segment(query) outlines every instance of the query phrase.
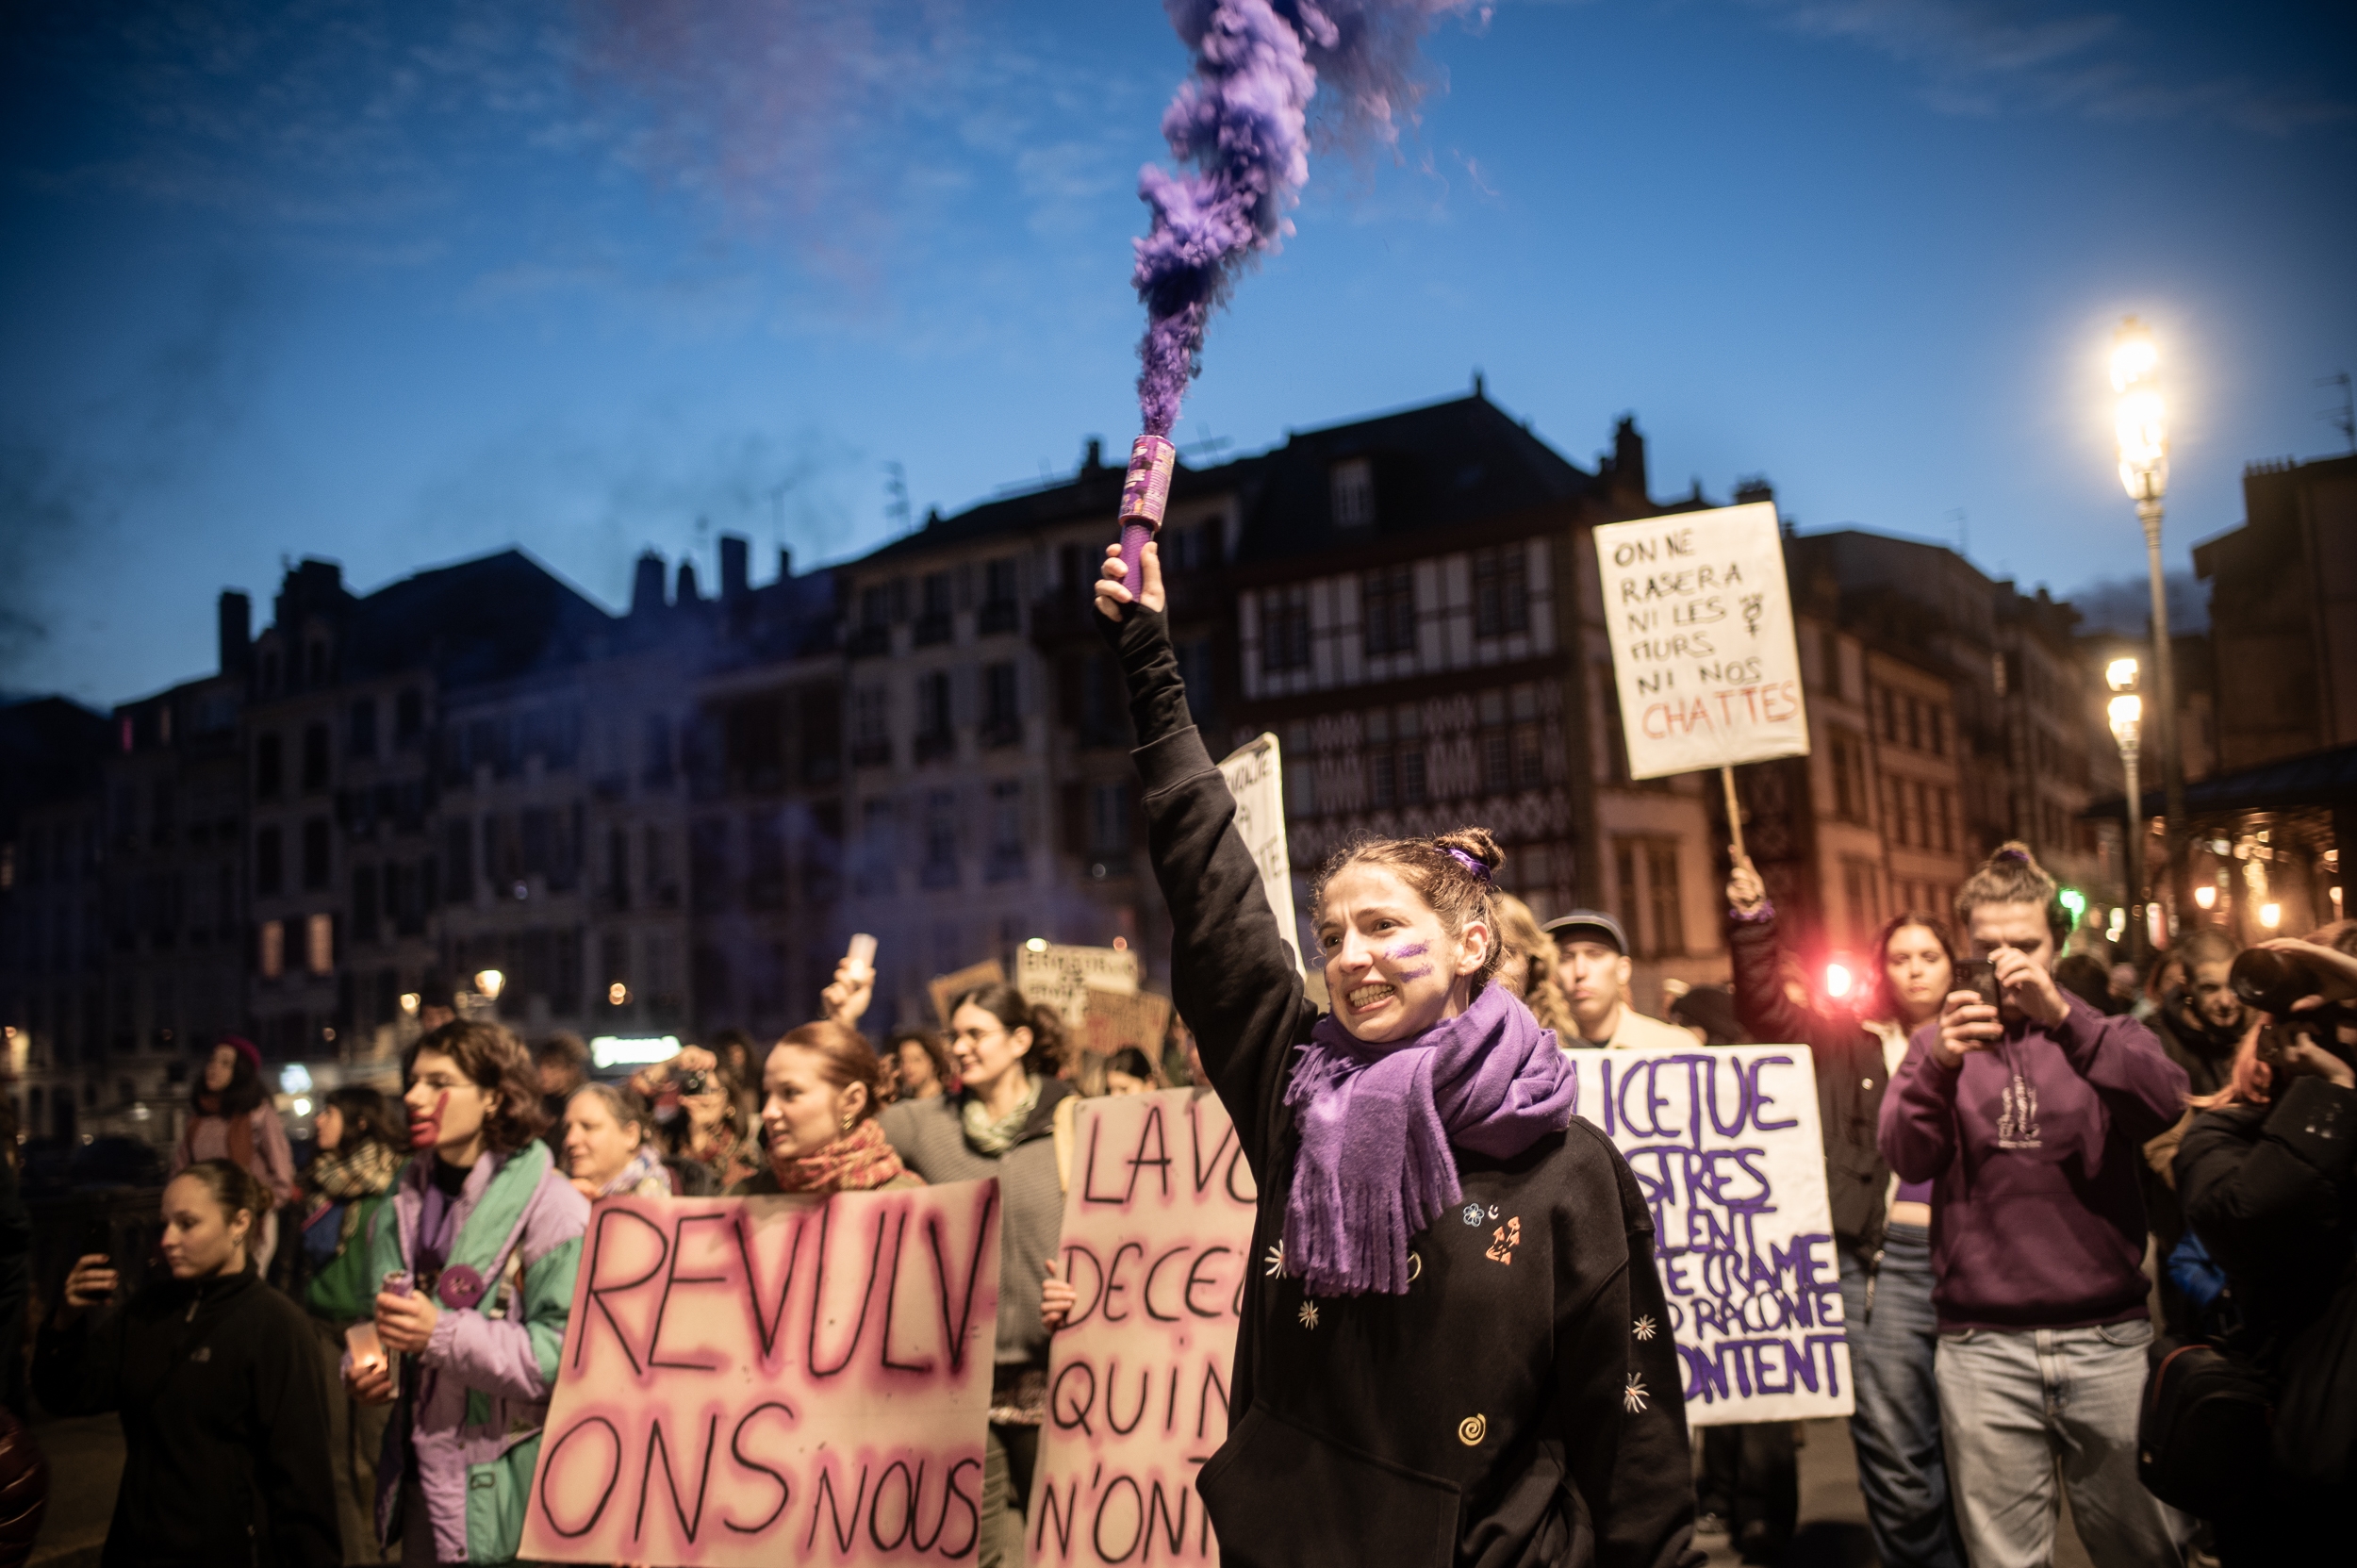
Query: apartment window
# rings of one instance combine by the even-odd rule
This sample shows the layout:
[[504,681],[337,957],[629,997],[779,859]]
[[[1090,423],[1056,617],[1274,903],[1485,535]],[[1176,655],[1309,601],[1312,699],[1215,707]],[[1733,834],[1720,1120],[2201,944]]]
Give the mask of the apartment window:
[[915,681],[917,727],[914,744],[916,761],[922,762],[948,755],[954,750],[950,678],[949,672],[943,670],[920,674]]
[[880,685],[854,690],[852,701],[852,763],[859,767],[885,766],[891,762],[888,688]]
[[1820,648],[1821,672],[1821,686],[1830,695],[1838,698],[1843,694],[1839,638],[1837,631],[1829,627],[1821,630]]
[[413,688],[398,693],[395,705],[395,743],[400,746],[411,745],[421,734],[423,727],[423,705],[421,694]]
[[282,831],[278,826],[272,825],[259,828],[255,834],[255,890],[257,896],[274,896],[282,892],[284,880]]
[[354,940],[373,942],[379,935],[380,900],[377,869],[372,867],[359,867],[352,874],[352,920]]
[[271,920],[260,923],[257,929],[257,943],[256,961],[258,972],[265,979],[276,979],[283,974],[285,966],[285,927],[282,921]]
[[255,755],[255,791],[257,799],[272,799],[277,797],[283,786],[283,748],[281,736],[275,733],[266,733],[256,737]]
[[349,753],[354,758],[372,758],[376,755],[378,705],[374,698],[362,698],[354,702],[349,713]]
[[629,905],[628,836],[625,828],[615,827],[608,829],[606,850],[606,873],[603,890],[609,901],[616,909],[627,909]]
[[1111,872],[1126,869],[1129,858],[1131,832],[1129,785],[1125,783],[1093,784],[1090,789],[1089,852],[1092,860]]
[[444,865],[446,895],[449,902],[455,904],[472,903],[476,883],[473,827],[470,819],[462,817],[448,822],[446,830]]
[[924,856],[920,872],[920,883],[927,888],[953,887],[958,880],[957,802],[954,791],[938,790],[928,793],[924,807],[923,838]]
[[920,612],[913,630],[913,640],[916,647],[948,642],[952,636],[951,598],[951,576],[947,570],[924,574],[920,580]]
[[302,838],[302,869],[303,886],[307,890],[322,890],[329,885],[330,838],[330,824],[325,817],[313,817],[304,823]]
[[1375,809],[1419,805],[1427,799],[1426,754],[1422,744],[1420,716],[1415,708],[1404,706],[1396,710],[1377,710],[1368,715],[1365,725],[1368,799]]
[[1215,699],[1213,641],[1207,636],[1181,640],[1175,649],[1191,718],[1208,729],[1207,719],[1214,710]]
[[1473,558],[1473,579],[1475,636],[1491,637],[1525,632],[1528,629],[1527,551],[1520,542],[1475,552]]
[[1334,526],[1343,530],[1368,527],[1375,521],[1375,493],[1372,462],[1362,457],[1347,459],[1333,464],[1329,471],[1331,513]]
[[1923,731],[1924,709],[1920,700],[1911,697],[1906,700],[1906,744],[1910,749],[1919,751],[1927,750]]
[[306,792],[325,789],[329,784],[331,737],[328,725],[322,722],[315,722],[305,726],[302,768],[303,774],[302,786]]
[[1840,865],[1848,942],[1853,946],[1862,946],[1870,941],[1881,918],[1876,893],[1876,867],[1872,861],[1855,857],[1844,857]]
[[884,895],[893,892],[892,867],[894,840],[892,801],[878,798],[862,802],[860,834],[854,881],[856,891],[864,895]]
[[984,706],[982,739],[984,745],[994,747],[1013,745],[1021,739],[1021,728],[1018,701],[1018,667],[1011,661],[986,665],[983,669]]
[[1836,816],[1842,820],[1863,823],[1869,819],[1869,803],[1865,752],[1862,737],[1838,727],[1830,732],[1830,751],[1834,777]]
[[746,905],[756,910],[775,910],[784,906],[787,876],[787,851],[783,814],[775,808],[750,814],[747,820]]
[[1307,588],[1295,587],[1271,590],[1263,595],[1261,619],[1261,652],[1263,670],[1273,672],[1310,668],[1311,662],[1310,615]]
[[1416,615],[1412,569],[1405,566],[1367,574],[1363,589],[1365,651],[1371,656],[1414,652],[1416,645]]
[[305,948],[306,967],[312,975],[327,975],[333,971],[335,963],[334,916],[326,913],[315,913],[306,916],[305,924]]
[[994,782],[990,787],[990,832],[987,879],[994,883],[1023,880],[1027,869],[1022,804],[1023,784],[1015,779]]
[[984,597],[978,613],[978,634],[987,635],[1019,630],[1020,614],[1017,593],[1016,559],[1004,557],[984,562]]
[[1951,790],[1942,786],[1937,791],[1935,816],[1939,850],[1952,852],[1954,848],[1953,797]]
[[1165,528],[1160,536],[1161,555],[1165,569],[1179,572],[1198,570],[1210,563],[1210,527],[1198,524],[1184,527]]
[[1684,931],[1677,847],[1673,841],[1655,841],[1648,844],[1645,851],[1651,927],[1651,950],[1656,957],[1684,954]]

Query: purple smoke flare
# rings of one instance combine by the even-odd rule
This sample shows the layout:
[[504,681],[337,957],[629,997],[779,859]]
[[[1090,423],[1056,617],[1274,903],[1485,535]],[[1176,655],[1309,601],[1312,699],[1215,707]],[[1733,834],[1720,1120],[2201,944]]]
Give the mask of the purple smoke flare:
[[1195,55],[1195,74],[1180,86],[1162,123],[1174,157],[1196,172],[1175,173],[1149,164],[1140,174],[1140,194],[1154,213],[1149,234],[1135,241],[1134,285],[1148,312],[1138,388],[1145,430],[1164,437],[1176,423],[1186,383],[1196,371],[1209,314],[1226,299],[1239,267],[1251,254],[1275,250],[1293,225],[1285,216],[1308,178],[1310,104],[1323,77],[1337,101],[1332,130],[1339,140],[1396,140],[1395,113],[1410,111],[1421,91],[1415,74],[1418,42],[1435,16],[1487,9],[1473,0],[1172,0],[1164,1],[1175,28]]

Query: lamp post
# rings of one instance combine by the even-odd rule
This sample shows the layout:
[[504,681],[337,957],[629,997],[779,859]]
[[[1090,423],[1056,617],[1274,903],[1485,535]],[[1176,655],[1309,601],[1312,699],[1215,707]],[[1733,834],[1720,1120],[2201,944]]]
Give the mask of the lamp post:
[[2149,330],[2133,316],[2125,318],[2116,336],[2111,364],[2111,380],[2118,395],[2117,426],[2119,477],[2137,512],[2146,541],[2151,602],[2155,750],[2159,752],[2164,783],[2164,845],[2173,883],[2179,862],[2178,840],[2186,827],[2183,761],[2176,730],[2172,655],[2161,552],[2161,530],[2168,470],[2168,447],[2165,404],[2159,388],[2157,347]]
[[2129,916],[2126,933],[2131,963],[2141,972],[2145,962],[2149,921],[2143,897],[2144,870],[2144,834],[2138,759],[2142,713],[2141,699],[2129,689],[2136,681],[2137,668],[2134,659],[2115,659],[2107,668],[2107,681],[2118,694],[2110,699],[2107,713],[2111,732],[2119,751],[2125,783],[2124,848],[2126,891]]

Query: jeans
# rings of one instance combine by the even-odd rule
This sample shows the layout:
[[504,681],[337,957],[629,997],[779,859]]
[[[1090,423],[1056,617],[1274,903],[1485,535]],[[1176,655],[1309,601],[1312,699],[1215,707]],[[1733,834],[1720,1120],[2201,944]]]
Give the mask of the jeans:
[[1840,1281],[1855,1399],[1850,1425],[1865,1508],[1877,1552],[1885,1568],[1963,1568],[1965,1558],[1950,1508],[1949,1477],[1940,1427],[1940,1404],[1934,1368],[1937,1336],[1931,1298],[1932,1278],[1928,1228],[1896,1224],[1888,1229],[1869,1312],[1866,1271],[1849,1248],[1840,1248]]
[[2005,1331],[1979,1329],[1940,1334],[1936,1368],[1957,1518],[1972,1568],[2045,1568],[2052,1560],[2058,1510],[2056,1470],[2069,1493],[2076,1532],[2096,1568],[2179,1568],[2184,1560],[2175,1517],[2141,1485],[2136,1469],[2135,1436],[2152,1329],[2147,1320],[2091,1328]]

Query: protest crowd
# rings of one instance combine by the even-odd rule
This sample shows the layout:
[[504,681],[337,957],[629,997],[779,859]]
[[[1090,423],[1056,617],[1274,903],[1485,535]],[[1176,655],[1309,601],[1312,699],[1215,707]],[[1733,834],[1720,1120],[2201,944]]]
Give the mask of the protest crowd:
[[[1153,865],[1174,916],[1167,1036],[1098,1052],[1003,979],[944,996],[938,1023],[868,1039],[874,947],[847,957],[804,1024],[767,1043],[727,1032],[619,1081],[593,1081],[584,1043],[560,1033],[536,1046],[431,994],[397,1095],[336,1089],[299,1167],[245,1040],[211,1044],[162,1203],[161,1268],[129,1293],[118,1257],[88,1250],[32,1304],[30,1390],[51,1415],[120,1413],[126,1462],[105,1560],[111,1564],[515,1561],[595,1205],[629,1199],[891,1192],[993,1179],[998,1195],[999,1293],[972,1556],[989,1568],[1036,1557],[1030,1509],[1055,1341],[1079,1299],[1059,1260],[1077,1109],[1094,1097],[1190,1087],[1219,1097],[1257,1189],[1220,1444],[1196,1483],[1228,1562],[1696,1564],[1717,1538],[1749,1563],[1779,1562],[1800,1525],[1793,1422],[1696,1425],[1656,1258],[1656,1218],[1630,1163],[1574,1100],[1569,1053],[1798,1045],[1813,1066],[1833,1265],[1825,1312],[1845,1338],[1858,1482],[1875,1553],[1888,1568],[2024,1568],[2052,1561],[2063,1507],[2100,1568],[2337,1560],[2357,1480],[2357,926],[2239,950],[2216,929],[2191,933],[2137,978],[2074,949],[2053,882],[2023,847],[1999,848],[1942,909],[1902,913],[1877,933],[1871,983],[1842,1006],[1814,995],[1751,863],[1735,856],[1725,887],[1732,985],[1686,987],[1647,1016],[1620,922],[1597,911],[1535,920],[1486,831],[1357,843],[1322,868],[1311,903],[1323,1006],[1266,902],[1228,788],[1189,718],[1150,548],[1134,594],[1115,555],[1098,586],[1099,629],[1128,681]],[[29,1550],[40,1460],[16,1427],[0,1435],[0,1561]]]

